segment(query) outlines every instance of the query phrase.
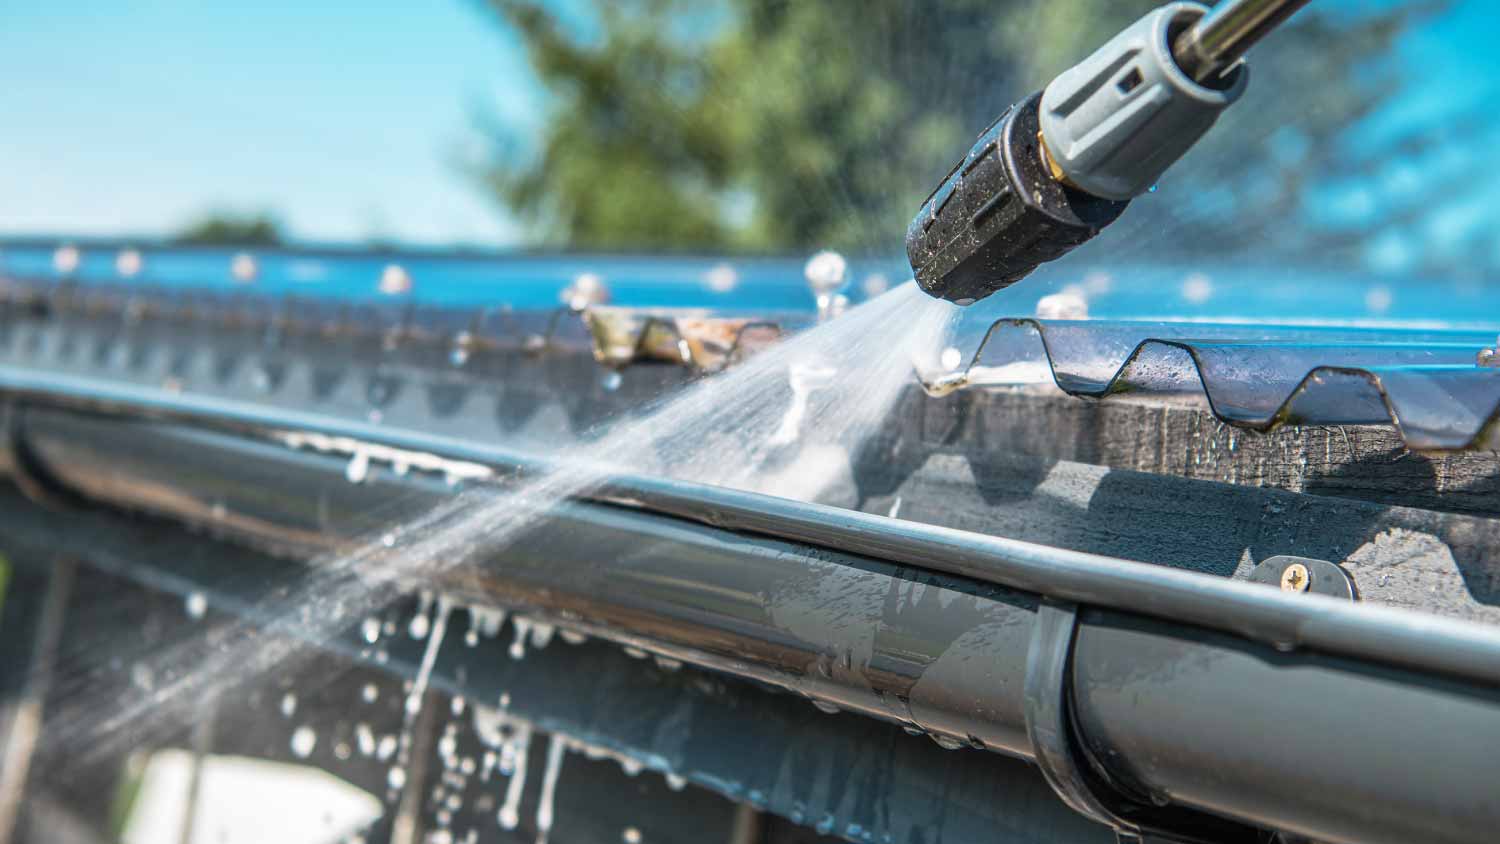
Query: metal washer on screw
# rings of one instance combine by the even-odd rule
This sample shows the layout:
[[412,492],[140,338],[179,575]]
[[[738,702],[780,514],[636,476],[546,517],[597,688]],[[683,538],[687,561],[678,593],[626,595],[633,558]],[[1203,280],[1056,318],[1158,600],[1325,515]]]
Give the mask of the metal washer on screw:
[[1312,593],[1350,600],[1357,600],[1357,591],[1351,577],[1343,568],[1331,562],[1317,559],[1284,555],[1267,558],[1251,571],[1248,580],[1273,586],[1290,593]]

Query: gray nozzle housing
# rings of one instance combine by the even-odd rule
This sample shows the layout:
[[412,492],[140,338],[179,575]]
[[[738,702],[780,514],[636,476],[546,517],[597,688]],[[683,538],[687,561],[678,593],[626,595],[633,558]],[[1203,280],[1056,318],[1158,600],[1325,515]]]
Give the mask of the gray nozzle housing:
[[1197,2],[1172,2],[1147,14],[1083,61],[1058,76],[1046,88],[1041,101],[1040,126],[1047,153],[1073,186],[1105,199],[1125,200],[1146,192],[1213,124],[1221,111],[1238,99],[1246,87],[1248,72],[1243,64],[1237,65],[1208,85],[1198,83],[1181,70],[1170,48],[1176,36],[1209,11]]

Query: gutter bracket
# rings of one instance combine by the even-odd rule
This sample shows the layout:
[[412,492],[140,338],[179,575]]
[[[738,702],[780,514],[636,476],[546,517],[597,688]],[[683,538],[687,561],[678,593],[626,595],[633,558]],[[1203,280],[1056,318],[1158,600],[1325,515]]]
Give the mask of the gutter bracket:
[[1280,588],[1283,592],[1319,594],[1348,601],[1359,601],[1358,589],[1349,573],[1338,564],[1314,558],[1286,555],[1279,555],[1265,559],[1251,570],[1248,576],[1249,581]]
[[1028,653],[1024,695],[1024,712],[1028,737],[1036,761],[1049,785],[1064,803],[1081,814],[1114,830],[1120,844],[1253,844],[1264,840],[1263,831],[1202,813],[1168,806],[1168,796],[1148,796],[1115,776],[1090,756],[1079,734],[1074,714],[1073,647],[1078,630],[1079,605],[1045,598],[1040,602]]

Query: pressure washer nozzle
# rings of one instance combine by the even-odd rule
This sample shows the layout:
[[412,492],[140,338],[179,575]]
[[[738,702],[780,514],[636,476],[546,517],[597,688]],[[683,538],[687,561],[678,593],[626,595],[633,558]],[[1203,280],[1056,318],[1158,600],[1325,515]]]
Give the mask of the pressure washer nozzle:
[[924,203],[905,235],[907,251],[918,285],[930,295],[966,306],[1024,278],[1045,262],[1055,260],[1096,235],[1121,215],[1132,198],[1150,190],[1162,174],[1210,129],[1220,113],[1242,95],[1249,73],[1240,59],[1246,49],[1308,0],[1225,0],[1212,9],[1197,2],[1170,2],[1135,22],[1082,62],[1059,75],[1042,91],[1013,106],[985,131]]

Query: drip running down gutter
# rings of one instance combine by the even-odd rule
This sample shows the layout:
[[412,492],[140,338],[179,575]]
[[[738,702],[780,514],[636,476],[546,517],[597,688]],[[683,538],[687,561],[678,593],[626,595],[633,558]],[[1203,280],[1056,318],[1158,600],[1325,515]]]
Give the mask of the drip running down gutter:
[[[619,476],[584,500],[570,502],[493,557],[419,585],[518,609],[603,638],[718,671],[779,686],[821,701],[925,731],[942,741],[1032,759],[1072,807],[1118,829],[1163,832],[1191,840],[1254,840],[1258,828],[1279,829],[1331,842],[1485,841],[1500,817],[1491,785],[1500,775],[1500,756],[1482,739],[1500,728],[1500,635],[1479,626],[1250,585],[1133,562],[681,482]],[[541,465],[497,449],[353,423],[82,379],[31,381],[13,371],[3,374],[12,408],[9,471],[30,486],[117,508],[155,513],[285,553],[308,558],[355,538],[317,513],[361,513],[398,500],[413,506],[448,498],[447,466],[461,466],[475,480],[536,472]],[[400,476],[381,460],[397,453],[428,458]],[[348,483],[347,466],[363,454],[363,483]]]

